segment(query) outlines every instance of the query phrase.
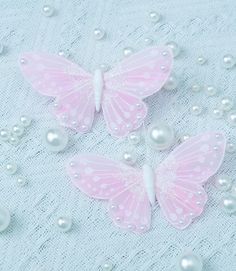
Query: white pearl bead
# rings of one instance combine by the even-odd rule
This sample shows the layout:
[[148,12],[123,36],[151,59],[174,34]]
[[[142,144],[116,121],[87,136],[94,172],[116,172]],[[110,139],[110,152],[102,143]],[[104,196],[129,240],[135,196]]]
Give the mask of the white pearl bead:
[[165,90],[172,90],[176,89],[177,85],[178,85],[178,81],[175,75],[173,74],[170,76],[169,76],[168,80],[166,82],[163,87],[164,87]]
[[203,110],[201,106],[197,105],[193,105],[190,110],[192,114],[197,116],[201,114]]
[[111,262],[107,262],[103,264],[102,265],[102,270],[105,271],[111,271],[113,268],[114,267],[112,263]]
[[180,53],[180,48],[176,42],[172,41],[168,42],[166,44],[171,50],[173,54],[174,58],[176,58]]
[[229,153],[235,153],[236,151],[236,144],[233,142],[227,142],[226,147],[226,152]]
[[190,137],[190,135],[186,134],[187,135],[182,135],[180,139],[180,140],[182,143],[189,139]]
[[200,92],[202,89],[201,85],[197,84],[194,84],[191,88],[193,92]]
[[0,43],[0,55],[3,54],[4,50],[4,45]]
[[147,45],[149,45],[153,43],[153,39],[148,37],[147,36],[144,40],[144,44]]
[[125,57],[129,57],[133,52],[134,51],[133,48],[129,47],[127,47],[123,49],[123,54]]
[[214,108],[212,112],[212,116],[216,119],[221,119],[222,118],[224,113],[222,109],[218,108]]
[[221,102],[221,106],[222,110],[227,111],[229,111],[233,108],[234,104],[232,99],[228,97],[223,97],[225,98],[222,98]]
[[236,61],[235,57],[230,54],[228,54],[224,56],[223,59],[223,67],[226,69],[231,69],[235,66],[236,62]]
[[71,230],[72,225],[72,221],[71,217],[67,216],[61,216],[57,218],[57,225],[60,230],[60,231],[65,232],[69,232],[67,231]]
[[20,118],[20,120],[21,124],[25,127],[29,127],[31,125],[32,119],[29,117],[25,115],[22,115]]
[[28,183],[27,179],[22,176],[18,176],[16,182],[16,183],[19,187],[23,187],[24,186]]
[[69,52],[66,50],[60,50],[59,49],[58,54],[60,57],[65,57],[65,58],[69,57]]
[[27,60],[25,58],[21,58],[20,60],[20,64],[24,65],[27,64]]
[[213,86],[207,86],[205,89],[206,95],[212,97],[210,96],[215,96],[217,92],[217,89]]
[[44,5],[43,8],[43,14],[48,17],[51,17],[54,13],[55,10],[54,9],[51,5]]
[[14,162],[10,162],[5,165],[5,170],[8,175],[14,175],[16,172],[18,168],[17,164],[14,163]]
[[149,13],[150,20],[155,23],[159,22],[161,18],[161,15],[154,11],[153,11]]
[[16,124],[16,126],[15,124],[12,128],[12,134],[18,137],[21,137],[24,133],[24,127],[21,125]]
[[2,232],[7,229],[8,225],[9,227],[10,221],[11,219],[9,210],[4,207],[0,207],[0,232]]
[[133,132],[128,135],[128,139],[129,143],[135,145],[139,144],[141,140],[141,136],[137,133],[135,132]]
[[178,271],[202,271],[203,265],[201,258],[195,254],[191,252],[184,254],[180,259],[178,263]]
[[232,179],[227,176],[223,175],[219,176],[217,176],[215,180],[215,184],[216,188],[217,188],[222,191],[226,191],[230,189],[232,184]]
[[103,72],[107,72],[110,68],[110,66],[108,64],[104,63],[103,63],[99,65],[99,67]]
[[166,124],[162,123],[153,125],[151,127],[150,126],[147,132],[147,141],[151,147],[152,147],[157,150],[164,150],[168,148],[173,144],[174,138],[174,132],[172,128]]
[[44,140],[47,147],[50,151],[54,152],[58,152],[64,150],[67,145],[68,141],[68,137],[67,133],[63,130],[59,128],[52,128],[48,130],[47,130],[45,135],[45,139]]
[[236,212],[236,196],[232,194],[228,195],[227,195],[223,197],[222,202],[222,206],[225,212],[229,214],[232,214]]
[[94,36],[96,40],[100,40],[104,38],[105,36],[105,31],[104,30],[99,28],[95,28],[94,31]]
[[205,57],[201,56],[200,55],[197,59],[197,63],[200,65],[204,65],[207,61]]
[[233,111],[230,111],[227,117],[228,123],[229,121],[230,126],[235,127],[236,127],[236,110],[231,110]]
[[6,129],[1,129],[0,132],[0,136],[1,140],[6,142],[7,141],[8,141],[10,136],[10,132]]
[[129,165],[131,165],[135,164],[135,163],[137,160],[137,156],[133,151],[129,150],[128,150],[124,152],[123,151],[121,158],[123,162]]
[[15,135],[10,135],[9,140],[8,138],[8,142],[12,145],[15,146],[19,145],[20,141],[20,139]]

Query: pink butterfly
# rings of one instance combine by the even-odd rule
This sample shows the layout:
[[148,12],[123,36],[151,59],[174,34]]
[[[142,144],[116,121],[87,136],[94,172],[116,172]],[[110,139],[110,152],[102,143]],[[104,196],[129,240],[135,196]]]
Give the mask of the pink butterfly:
[[36,53],[26,53],[21,56],[20,61],[21,70],[23,74],[37,91],[44,95],[49,96],[56,97],[54,113],[61,124],[82,133],[87,132],[91,129],[94,118],[95,111],[99,112],[102,106],[104,117],[110,134],[117,137],[121,137],[126,136],[129,132],[138,128],[142,125],[147,113],[147,109],[146,104],[141,100],[155,93],[163,87],[171,72],[173,59],[171,51],[165,47],[150,47],[125,59],[116,67],[108,72],[104,73],[99,69],[95,71],[93,75],[88,73],[75,64],[62,57]]
[[109,213],[116,225],[122,228],[130,230],[139,233],[145,232],[150,228],[151,218],[151,205],[155,204],[157,200],[167,220],[177,229],[184,229],[189,226],[193,219],[202,213],[207,199],[207,195],[202,185],[213,175],[217,172],[224,158],[226,140],[223,134],[211,132],[193,137],[189,139],[176,148],[159,166],[155,171],[148,165],[145,164],[142,171],[112,160],[99,156],[90,154],[78,155],[68,162],[67,167],[67,171],[74,185],[87,195],[97,199],[109,200]]

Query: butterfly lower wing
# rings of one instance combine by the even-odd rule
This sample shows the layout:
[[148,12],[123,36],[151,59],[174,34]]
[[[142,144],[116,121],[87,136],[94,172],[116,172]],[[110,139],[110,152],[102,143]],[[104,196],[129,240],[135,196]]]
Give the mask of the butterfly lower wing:
[[120,89],[126,93],[128,93],[137,97],[144,98],[149,96],[155,93],[161,89],[167,80],[171,72],[173,63],[173,57],[171,52],[168,47],[150,47],[130,56],[122,61],[113,69],[105,74],[105,79],[106,87],[115,91]]
[[68,127],[82,133],[88,132],[91,128],[94,118],[95,110],[94,99],[94,95],[92,85],[86,84],[80,87],[79,87],[77,91],[73,91],[65,96],[60,97],[56,99],[55,106],[53,112],[57,118],[61,125]]
[[158,168],[156,172],[156,176],[157,180],[156,185],[156,192],[159,204],[167,219],[173,226],[180,229],[184,229],[191,223],[193,218],[198,216],[202,213],[205,204],[207,200],[207,196],[201,184],[205,182],[216,173],[222,163],[224,157],[226,140],[223,134],[219,133],[207,133],[189,139],[174,150],[170,155]]
[[135,130],[141,126],[147,114],[147,108],[144,102],[140,99],[128,93],[121,91],[117,91],[115,93],[108,89],[106,89],[102,105],[103,113],[104,117],[108,130],[110,134],[116,137],[123,137],[129,134],[130,131]]
[[24,77],[28,80],[35,90],[44,95],[49,96],[55,97],[67,95],[70,92],[77,89],[82,85],[91,81],[91,75],[85,71],[77,65],[71,62],[65,58],[59,56],[55,56],[47,54],[39,53],[28,52],[21,55],[20,60],[20,68]]

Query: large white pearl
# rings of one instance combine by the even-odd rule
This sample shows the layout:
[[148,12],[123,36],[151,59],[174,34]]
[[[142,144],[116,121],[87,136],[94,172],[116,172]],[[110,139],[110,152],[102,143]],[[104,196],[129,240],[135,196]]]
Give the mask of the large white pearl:
[[110,262],[106,262],[101,265],[103,266],[101,266],[103,271],[111,271],[113,268],[114,267],[112,263]]
[[232,99],[228,97],[223,97],[225,98],[222,98],[221,102],[221,106],[222,110],[227,111],[229,111],[233,108],[234,104],[233,100]]
[[52,128],[48,130],[47,129],[44,140],[47,147],[50,151],[54,152],[58,152],[64,150],[68,143],[68,137],[67,133],[63,130],[59,128]]
[[215,185],[218,189],[222,191],[226,191],[230,189],[232,184],[232,179],[227,176],[223,175],[219,176],[217,176],[215,180]]
[[224,196],[222,200],[222,206],[225,212],[229,214],[232,214],[236,212],[236,196],[234,194],[231,194]]
[[150,127],[149,128],[147,132],[147,141],[151,147],[152,147],[157,150],[163,150],[168,148],[173,144],[174,138],[174,132],[172,128],[166,124],[162,123],[158,123],[160,124],[156,124]]
[[44,5],[43,8],[43,14],[48,17],[51,17],[54,13],[55,10],[54,9],[51,5]]
[[228,55],[224,55],[223,60],[223,67],[226,69],[230,69],[234,67],[236,63],[236,61],[235,57],[230,54],[226,54]]
[[0,136],[1,140],[6,142],[7,141],[8,141],[10,136],[10,132],[6,129],[1,129],[0,132]]
[[209,96],[212,97],[210,96],[215,96],[217,92],[217,89],[213,86],[207,86],[205,89],[205,91],[208,97]]
[[105,36],[105,31],[104,30],[99,28],[95,28],[94,31],[94,36],[96,40],[100,40],[104,38]]
[[12,129],[12,134],[18,137],[21,137],[24,133],[24,127],[21,125],[17,124],[13,126]]
[[193,105],[190,110],[190,111],[192,114],[197,116],[201,114],[203,110],[201,106],[197,105]]
[[2,232],[7,229],[8,225],[9,227],[10,221],[11,219],[9,210],[4,207],[0,207],[0,232]]
[[23,115],[20,117],[20,121],[23,127],[29,127],[31,124],[32,120],[29,116]]
[[201,258],[195,254],[191,252],[184,254],[180,259],[178,263],[178,271],[202,271],[203,265]]
[[72,225],[72,221],[71,217],[67,216],[61,216],[57,218],[57,223],[56,221],[58,228],[61,229],[59,230],[63,232],[67,232],[71,229]]
[[135,145],[139,144],[141,140],[141,138],[140,134],[137,133],[137,132],[133,132],[128,135],[128,140],[130,144]]
[[236,127],[236,110],[231,110],[233,111],[230,111],[227,117],[228,122],[232,127]]
[[125,57],[129,57],[132,53],[133,55],[133,50],[134,52],[133,48],[129,47],[127,47],[123,49],[123,54]]
[[149,13],[150,20],[155,23],[159,22],[161,18],[161,15],[154,11],[153,11]]
[[168,90],[172,90],[176,89],[177,85],[178,85],[178,81],[175,75],[173,74],[171,75],[170,75],[168,79],[164,85],[164,87],[163,85],[164,89]]
[[14,162],[10,162],[5,165],[5,170],[6,174],[10,175],[14,175],[16,172],[18,168],[17,164],[14,163]]
[[135,164],[135,163],[137,160],[137,156],[133,151],[129,150],[125,151],[122,154],[121,158],[123,162],[129,165],[131,165]]
[[171,50],[173,54],[174,58],[178,56],[180,53],[180,48],[176,42],[172,41],[168,42],[166,44]]

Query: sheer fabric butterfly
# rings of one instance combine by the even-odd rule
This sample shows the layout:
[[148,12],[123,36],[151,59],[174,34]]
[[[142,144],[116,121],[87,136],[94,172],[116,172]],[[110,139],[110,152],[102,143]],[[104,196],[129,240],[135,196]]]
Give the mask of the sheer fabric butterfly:
[[171,225],[178,229],[184,229],[189,226],[192,221],[202,213],[207,199],[207,195],[202,185],[213,175],[217,172],[223,160],[225,151],[225,139],[223,134],[212,132],[190,138],[179,146],[154,170],[148,165],[144,165],[143,170],[136,169],[123,164],[101,156],[89,154],[83,154],[76,156],[67,163],[67,171],[74,185],[90,197],[109,201],[109,214],[116,225],[120,227],[134,232],[141,233],[146,231],[150,228],[151,220],[151,206],[155,204],[157,200],[160,207],[165,217]]
[[24,76],[39,93],[48,96],[56,97],[54,113],[61,124],[82,133],[88,132],[91,128],[93,123],[95,111],[99,112],[101,107],[107,127],[110,134],[117,137],[121,137],[126,136],[129,132],[138,128],[142,125],[147,113],[147,109],[146,105],[142,100],[160,90],[168,78],[171,72],[173,59],[171,51],[165,47],[150,47],[125,59],[110,71],[105,73],[100,70],[96,70],[93,75],[88,73],[77,65],[62,57],[36,53],[24,53],[20,59],[20,64],[21,70]]

